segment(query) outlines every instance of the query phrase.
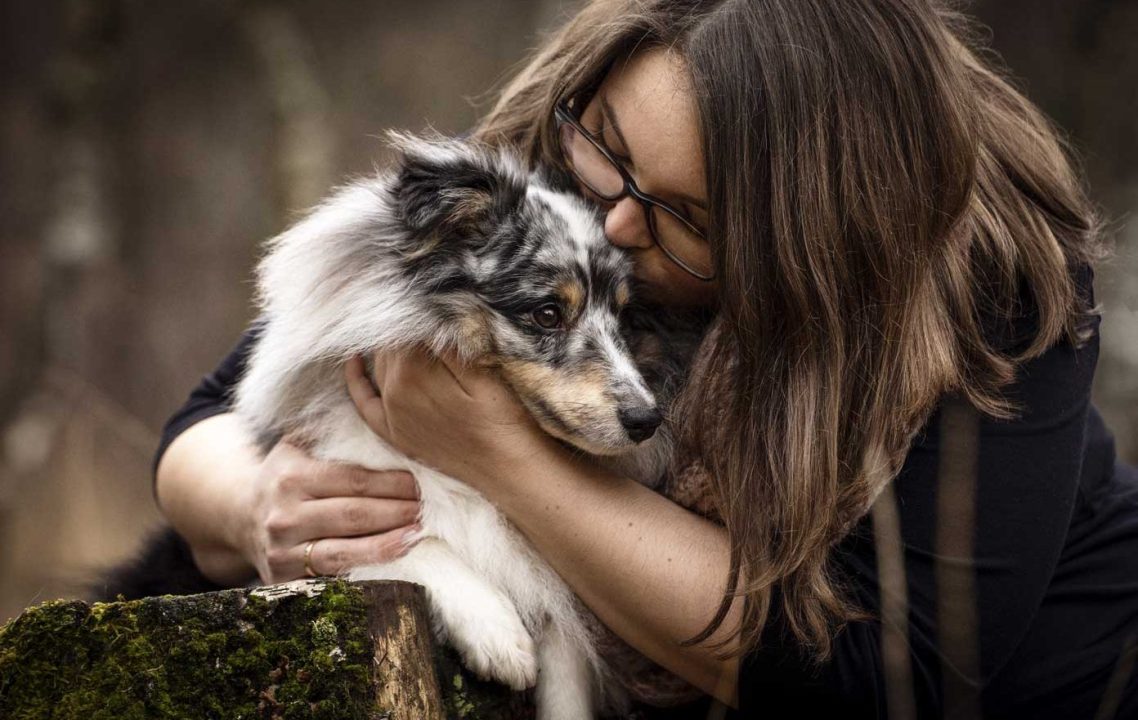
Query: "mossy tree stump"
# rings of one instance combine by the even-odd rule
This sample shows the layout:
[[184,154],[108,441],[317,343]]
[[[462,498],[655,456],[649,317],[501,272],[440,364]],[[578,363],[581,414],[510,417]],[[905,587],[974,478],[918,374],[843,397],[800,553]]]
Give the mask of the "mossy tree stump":
[[440,720],[444,718],[532,718],[530,697],[466,675],[450,652],[433,647],[422,587],[400,582],[367,583],[315,580],[254,589],[91,605],[78,601],[56,601],[29,610],[0,629],[0,718],[24,719],[261,718],[324,718],[342,720]]

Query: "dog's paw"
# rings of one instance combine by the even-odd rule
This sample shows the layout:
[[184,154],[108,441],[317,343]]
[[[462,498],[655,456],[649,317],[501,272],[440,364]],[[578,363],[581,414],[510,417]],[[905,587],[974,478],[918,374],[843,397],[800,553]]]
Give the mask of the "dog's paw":
[[468,669],[481,677],[499,682],[519,691],[532,687],[537,680],[538,664],[534,641],[513,610],[505,613],[495,613],[469,619],[459,627],[451,627],[450,639]]

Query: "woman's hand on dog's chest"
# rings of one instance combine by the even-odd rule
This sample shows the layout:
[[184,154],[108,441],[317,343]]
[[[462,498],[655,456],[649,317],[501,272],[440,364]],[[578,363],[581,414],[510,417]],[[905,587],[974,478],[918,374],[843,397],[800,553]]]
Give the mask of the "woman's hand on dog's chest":
[[355,466],[314,460],[299,447],[283,439],[266,456],[255,479],[249,484],[243,554],[254,565],[262,581],[268,584],[302,578],[309,569],[317,575],[335,575],[347,568],[370,562],[394,559],[405,552],[404,538],[418,529],[415,523],[419,513],[418,490],[413,477],[407,471],[375,471]]
[[394,355],[376,355],[373,383],[368,380],[362,358],[350,360],[345,369],[349,392],[360,415],[374,432],[402,453],[491,495],[495,479],[530,466],[546,452],[563,452],[538,426],[506,386],[492,371],[465,367],[454,357],[435,358],[423,351]]

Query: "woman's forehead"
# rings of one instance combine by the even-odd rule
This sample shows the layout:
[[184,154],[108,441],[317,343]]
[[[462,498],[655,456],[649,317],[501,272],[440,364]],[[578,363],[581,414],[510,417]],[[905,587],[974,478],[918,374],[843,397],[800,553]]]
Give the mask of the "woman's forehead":
[[697,111],[687,72],[681,57],[675,52],[660,48],[652,48],[640,51],[615,65],[599,88],[599,93],[611,107],[628,147],[641,184],[653,183],[675,193],[689,195],[706,203],[705,174]]

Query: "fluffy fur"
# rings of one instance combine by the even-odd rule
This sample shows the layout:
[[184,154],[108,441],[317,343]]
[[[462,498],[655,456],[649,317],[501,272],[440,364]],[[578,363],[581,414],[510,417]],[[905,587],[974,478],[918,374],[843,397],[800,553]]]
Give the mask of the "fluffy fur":
[[272,241],[258,271],[259,296],[265,327],[237,391],[235,410],[252,427],[265,450],[286,433],[301,439],[315,457],[381,469],[404,468],[414,473],[422,493],[421,539],[407,555],[393,562],[350,569],[352,579],[400,579],[426,586],[437,636],[455,647],[471,670],[519,689],[535,685],[540,718],[580,719],[620,707],[625,696],[596,650],[596,625],[574,594],[492,504],[465,484],[416,463],[390,448],[361,421],[344,388],[341,365],[352,355],[419,346],[457,352],[465,362],[494,367],[544,429],[559,440],[598,457],[651,486],[660,482],[671,451],[667,426],[657,429],[698,335],[698,325],[634,306],[628,260],[605,240],[596,210],[525,170],[508,154],[454,141],[425,141],[395,136],[401,159],[392,171],[344,187],[294,227]]

